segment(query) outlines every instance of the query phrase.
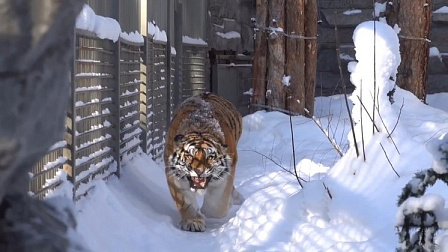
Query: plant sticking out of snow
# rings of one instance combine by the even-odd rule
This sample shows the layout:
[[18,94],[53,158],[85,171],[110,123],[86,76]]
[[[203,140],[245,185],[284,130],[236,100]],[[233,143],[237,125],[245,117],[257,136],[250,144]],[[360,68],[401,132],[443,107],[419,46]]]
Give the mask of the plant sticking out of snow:
[[[439,228],[448,229],[448,209],[444,208],[445,202],[442,196],[430,194],[424,195],[428,187],[434,185],[437,180],[441,180],[448,184],[448,134],[446,134],[428,144],[427,147],[433,156],[433,167],[427,170],[416,173],[412,180],[403,188],[402,193],[399,197],[398,205],[399,207],[396,216],[396,225],[399,231],[400,251],[434,251],[434,238],[435,234]],[[412,230],[419,229],[416,231]]]
[[[399,49],[399,41],[396,33],[391,27],[384,23],[375,21],[367,21],[357,26],[353,36],[357,62],[350,62],[348,68],[351,73],[351,81],[356,87],[355,91],[351,94],[351,99],[354,105],[352,111],[352,115],[355,125],[354,132],[357,140],[350,139],[350,146],[362,146],[362,150],[371,141],[377,141],[372,139],[374,134],[381,133],[385,135],[395,145],[391,133],[396,124],[397,113],[391,108],[392,98],[395,88],[395,81],[398,67],[401,61]],[[380,144],[386,156],[387,155],[381,142]]]

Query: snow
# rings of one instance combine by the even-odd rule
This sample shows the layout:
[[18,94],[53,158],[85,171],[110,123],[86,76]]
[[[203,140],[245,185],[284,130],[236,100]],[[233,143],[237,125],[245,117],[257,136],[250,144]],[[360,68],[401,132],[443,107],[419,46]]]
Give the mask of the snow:
[[442,62],[442,56],[438,48],[436,47],[430,47],[429,52],[429,56],[432,57],[438,57]]
[[427,194],[419,198],[414,197],[410,197],[404,202],[402,204],[397,212],[397,216],[396,217],[397,221],[397,225],[404,225],[404,213],[408,214],[411,213],[418,213],[421,211],[439,210],[443,209],[445,205],[445,200],[439,195],[431,194]]
[[154,41],[165,42],[166,44],[167,40],[166,30],[161,30],[155,23],[155,21],[151,21],[153,22],[148,22],[148,35],[152,36],[152,37]]
[[282,79],[282,82],[283,86],[290,86],[290,84],[291,76],[287,75],[287,76],[284,75]]
[[345,15],[351,15],[363,13],[362,12],[360,9],[353,9],[351,10],[347,10],[342,13]]
[[77,29],[89,31],[94,33],[101,39],[108,39],[116,42],[118,39],[120,37],[128,41],[138,43],[143,43],[144,39],[142,35],[137,31],[131,32],[129,33],[122,31],[121,27],[117,20],[107,17],[96,15],[93,9],[88,5],[84,4],[82,11],[78,14],[76,22],[76,27]]
[[65,141],[60,141],[52,145],[49,149],[49,151],[52,151],[56,149],[62,148],[66,146],[67,146],[67,142]]
[[341,58],[339,59],[350,61],[356,60],[349,55],[350,54],[340,53],[339,57]]
[[206,46],[208,45],[207,42],[206,42],[201,38],[192,38],[188,36],[183,36],[182,41],[183,43],[195,45],[202,45]]
[[375,17],[379,17],[382,12],[383,14],[386,10],[387,6],[387,2],[382,3],[376,2],[374,4],[374,13]]
[[[288,116],[278,112],[259,112],[243,117],[243,134],[238,146],[239,156],[235,185],[247,199],[241,207],[233,207],[227,218],[221,219],[208,219],[206,233],[192,233],[181,231],[177,226],[180,218],[167,188],[163,164],[155,162],[147,155],[142,153],[124,158],[120,179],[112,177],[106,181],[95,179],[95,187],[76,203],[78,231],[90,251],[178,251],[179,247],[184,251],[392,251],[399,245],[395,230],[397,210],[396,202],[402,188],[412,177],[414,172],[431,166],[432,158],[424,146],[427,141],[436,137],[442,128],[448,128],[448,105],[442,111],[423,104],[409,94],[402,112],[400,124],[407,132],[405,139],[394,139],[400,143],[401,157],[397,157],[394,163],[400,172],[401,178],[397,178],[392,172],[378,148],[367,150],[368,161],[364,163],[352,156],[341,159],[311,120],[300,116],[293,117],[297,165],[300,176],[307,181],[302,190],[292,174],[282,169],[293,170]],[[349,155],[351,151],[346,149],[349,126],[343,96],[316,97],[316,116]],[[442,202],[435,196],[434,206]],[[423,204],[429,207],[430,200]],[[329,197],[326,186],[333,198]]]
[[96,15],[92,8],[88,5],[84,4],[83,10],[78,15],[76,22],[76,28],[93,32],[101,39],[107,39],[111,40],[115,42],[117,41],[122,31],[118,21],[112,18],[100,16],[101,15]]
[[[239,156],[234,186],[247,198],[242,205],[233,207],[227,217],[220,219],[208,219],[205,233],[193,233],[182,231],[178,228],[180,218],[167,187],[163,163],[153,161],[151,157],[140,150],[135,154],[123,156],[120,180],[114,176],[105,181],[97,177],[88,185],[81,185],[76,193],[89,192],[74,205],[78,225],[76,232],[70,232],[73,238],[92,251],[180,251],[238,251],[394,251],[399,245],[395,227],[401,224],[405,213],[433,209],[440,220],[440,227],[448,227],[448,214],[445,208],[447,189],[442,185],[435,184],[430,193],[420,198],[408,198],[401,206],[397,206],[397,199],[403,188],[413,177],[414,173],[432,167],[441,172],[446,172],[446,160],[442,154],[448,151],[448,94],[428,95],[428,105],[423,104],[412,94],[395,86],[397,68],[400,63],[399,46],[396,30],[380,22],[369,21],[358,25],[353,36],[357,60],[349,64],[352,83],[357,86],[348,103],[354,119],[355,127],[352,132],[343,96],[316,97],[315,108],[316,124],[312,119],[300,116],[290,117],[279,112],[258,111],[243,118],[243,133],[238,145]],[[58,197],[70,198],[72,188],[64,178],[66,174],[62,172],[58,175],[63,181],[61,187],[51,192],[47,200],[57,205]],[[448,250],[448,237],[440,232],[437,247],[440,251]],[[106,148],[75,161],[85,162],[110,150]],[[335,140],[345,154],[341,158],[324,134]],[[207,44],[203,41],[184,37],[184,41]],[[302,178],[303,188],[297,183],[295,172]],[[91,127],[110,127],[110,122],[106,122]],[[101,164],[112,162],[112,158],[105,158]],[[91,166],[89,172],[97,170],[99,166]],[[156,26],[149,27],[148,31],[157,31]],[[393,100],[387,94],[394,89]],[[293,162],[292,144],[297,162]],[[124,137],[131,137],[139,132],[135,131]],[[360,155],[356,155],[355,146],[359,147]],[[294,144],[291,140],[291,119]],[[316,126],[321,124],[325,134]],[[93,15],[86,9],[86,16]],[[126,102],[122,107],[134,104]],[[353,140],[353,132],[358,138]]]
[[241,38],[241,37],[240,33],[239,33],[235,31],[231,31],[224,33],[220,32],[216,32],[217,35],[223,38],[228,39]]
[[432,167],[436,173],[443,174],[448,172],[448,134],[445,133],[438,139],[433,140],[427,144],[428,151],[432,154],[433,158],[433,162]]
[[142,35],[137,31],[133,32],[127,33],[126,32],[122,32],[120,33],[120,37],[128,41],[139,43],[144,43],[144,39]]
[[448,6],[443,6],[433,12],[434,13],[448,13]]

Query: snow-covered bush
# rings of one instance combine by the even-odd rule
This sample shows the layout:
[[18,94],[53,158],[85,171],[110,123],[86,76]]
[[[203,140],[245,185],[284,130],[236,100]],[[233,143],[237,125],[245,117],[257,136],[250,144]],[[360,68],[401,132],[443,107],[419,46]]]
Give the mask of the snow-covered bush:
[[436,232],[439,228],[448,229],[448,209],[445,208],[445,201],[442,196],[433,194],[425,194],[428,187],[434,185],[438,179],[448,184],[448,133],[435,140],[428,144],[427,148],[432,154],[434,159],[432,168],[417,173],[403,189],[398,201],[398,209],[396,217],[396,226],[398,227],[400,246],[397,251],[434,251],[434,237]]

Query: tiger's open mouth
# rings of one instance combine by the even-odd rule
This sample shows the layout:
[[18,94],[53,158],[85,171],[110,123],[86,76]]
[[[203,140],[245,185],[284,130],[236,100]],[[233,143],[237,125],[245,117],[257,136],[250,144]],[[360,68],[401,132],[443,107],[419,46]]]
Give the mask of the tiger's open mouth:
[[191,176],[190,178],[189,176],[190,186],[191,188],[196,189],[205,189],[210,179],[210,177],[201,177]]

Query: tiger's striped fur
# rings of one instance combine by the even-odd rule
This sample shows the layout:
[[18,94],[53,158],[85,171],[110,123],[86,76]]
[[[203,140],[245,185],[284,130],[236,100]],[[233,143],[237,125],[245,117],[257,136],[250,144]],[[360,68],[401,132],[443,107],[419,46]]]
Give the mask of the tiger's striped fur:
[[[242,127],[242,121],[241,116],[232,103],[222,97],[209,93],[205,93],[198,96],[192,97],[183,102],[175,114],[171,122],[166,139],[164,158],[166,169],[166,175],[169,189],[175,203],[181,215],[180,225],[183,230],[192,231],[205,231],[205,224],[204,217],[220,218],[225,217],[233,204],[241,204],[244,199],[236,190],[233,185],[237,160],[237,143],[241,135]],[[204,203],[200,210],[196,200],[195,193],[198,189],[205,190]]]

